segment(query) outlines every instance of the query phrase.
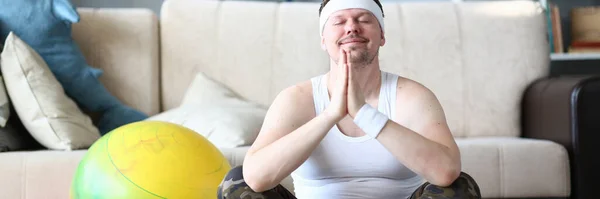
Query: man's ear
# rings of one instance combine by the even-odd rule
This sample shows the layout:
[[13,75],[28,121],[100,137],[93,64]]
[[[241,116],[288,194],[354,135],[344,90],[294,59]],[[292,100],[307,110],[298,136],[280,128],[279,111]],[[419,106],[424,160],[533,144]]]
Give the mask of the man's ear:
[[77,13],[76,9],[71,3],[69,0],[51,0],[52,2],[52,14],[57,18],[61,20],[73,23],[79,22],[80,18],[78,13]]
[[325,42],[324,37],[321,37],[321,46],[322,50],[326,51],[327,50]]
[[386,42],[385,36],[385,32],[382,31],[381,38],[381,45],[379,46],[384,46]]

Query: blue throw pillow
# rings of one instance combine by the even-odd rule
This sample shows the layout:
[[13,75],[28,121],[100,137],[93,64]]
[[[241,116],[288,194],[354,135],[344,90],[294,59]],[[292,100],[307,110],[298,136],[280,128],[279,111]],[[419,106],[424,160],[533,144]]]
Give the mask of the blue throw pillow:
[[64,89],[66,94],[74,100],[84,111],[98,114],[99,118],[96,124],[102,135],[122,125],[146,119],[147,115],[124,104],[111,94],[107,90],[98,78],[102,74],[102,70],[89,66],[78,46],[72,38],[71,31],[71,24],[80,21],[79,14],[69,0],[0,0],[0,38],[4,41],[11,30],[40,54]]

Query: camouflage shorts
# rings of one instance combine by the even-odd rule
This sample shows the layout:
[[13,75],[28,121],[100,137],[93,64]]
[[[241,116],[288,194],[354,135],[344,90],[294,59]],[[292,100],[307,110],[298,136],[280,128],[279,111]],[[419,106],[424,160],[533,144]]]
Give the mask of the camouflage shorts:
[[409,199],[481,199],[480,189],[475,180],[469,175],[463,172],[462,171],[460,175],[449,187],[440,187],[426,182],[415,191]]
[[[244,181],[242,173],[242,166],[235,167],[229,172],[221,183],[218,189],[218,199],[297,199],[294,195],[283,187],[284,186],[279,185],[272,189],[259,193],[253,191]],[[447,187],[440,187],[427,183],[425,183],[416,190],[409,199],[481,199],[479,188],[472,177],[463,172],[460,176],[454,183]]]
[[272,189],[259,193],[253,191],[246,183],[243,178],[242,170],[242,166],[238,166],[232,169],[225,177],[221,183],[218,188],[217,198],[220,199],[296,199],[296,197],[281,185],[279,185]]

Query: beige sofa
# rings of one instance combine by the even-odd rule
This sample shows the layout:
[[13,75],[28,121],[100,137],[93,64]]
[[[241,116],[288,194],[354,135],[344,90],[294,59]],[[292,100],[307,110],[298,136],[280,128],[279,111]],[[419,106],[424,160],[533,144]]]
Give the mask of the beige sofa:
[[[460,147],[463,170],[473,176],[479,184],[485,198],[568,197],[571,191],[569,159],[564,147],[552,141],[521,137],[521,101],[527,87],[535,81],[548,75],[549,63],[545,16],[538,4],[531,1],[508,1],[504,2],[451,3],[447,2],[405,3],[384,3],[387,43],[380,51],[382,69],[419,81],[434,91],[444,107],[450,127]],[[318,20],[318,3],[294,3],[170,0],[164,3],[160,17],[147,9],[100,9],[80,8],[81,22],[74,25],[74,35],[91,65],[106,70],[102,80],[111,92],[128,104],[152,115],[177,107],[195,74],[201,71],[226,85],[245,98],[267,106],[282,89],[295,83],[328,71],[328,55],[319,47]],[[57,151],[43,150],[0,153],[0,197],[36,199],[47,198],[68,198],[68,192],[77,164],[86,151]],[[247,146],[221,149],[232,165],[241,165]],[[287,178],[283,184],[293,192],[292,178]]]

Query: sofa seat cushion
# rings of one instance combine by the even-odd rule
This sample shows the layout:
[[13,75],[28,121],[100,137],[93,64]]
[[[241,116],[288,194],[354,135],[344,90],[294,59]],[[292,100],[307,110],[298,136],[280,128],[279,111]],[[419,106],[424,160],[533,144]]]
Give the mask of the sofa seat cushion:
[[[482,196],[490,198],[519,197],[564,197],[570,194],[570,185],[569,164],[566,150],[560,145],[549,141],[518,138],[502,138],[491,137],[487,138],[457,138],[456,140],[461,152],[461,158],[463,171],[471,175],[479,184]],[[223,153],[233,166],[242,165],[245,154],[249,147],[222,149]],[[281,184],[294,194],[292,179],[289,175]]]
[[0,153],[0,186],[2,189],[2,198],[28,199],[47,198],[69,198],[69,192],[72,180],[79,162],[88,150],[63,151],[49,150],[40,150],[38,151],[29,151],[7,152]]
[[[458,138],[457,142],[461,150],[462,164],[463,171],[469,173],[478,183],[484,198],[504,198],[551,197],[567,197],[570,192],[570,179],[567,152],[562,146],[548,141],[517,138],[470,138],[466,139]],[[66,151],[57,151],[44,150],[40,151],[5,152],[0,154],[0,186],[4,190],[3,197],[28,199],[39,198],[68,198],[68,191],[76,169],[80,160],[85,154],[86,150]],[[242,165],[248,147],[241,147],[237,148],[224,148],[220,149],[232,166]],[[281,184],[287,189],[294,193],[292,179],[288,176]]]
[[519,198],[532,197],[565,197],[570,195],[570,180],[569,161],[567,152],[565,148],[558,144],[551,141],[520,138],[498,137],[488,137],[486,138],[457,138],[456,140],[461,152],[462,170],[470,174],[477,182],[484,197],[502,198],[515,197]]

